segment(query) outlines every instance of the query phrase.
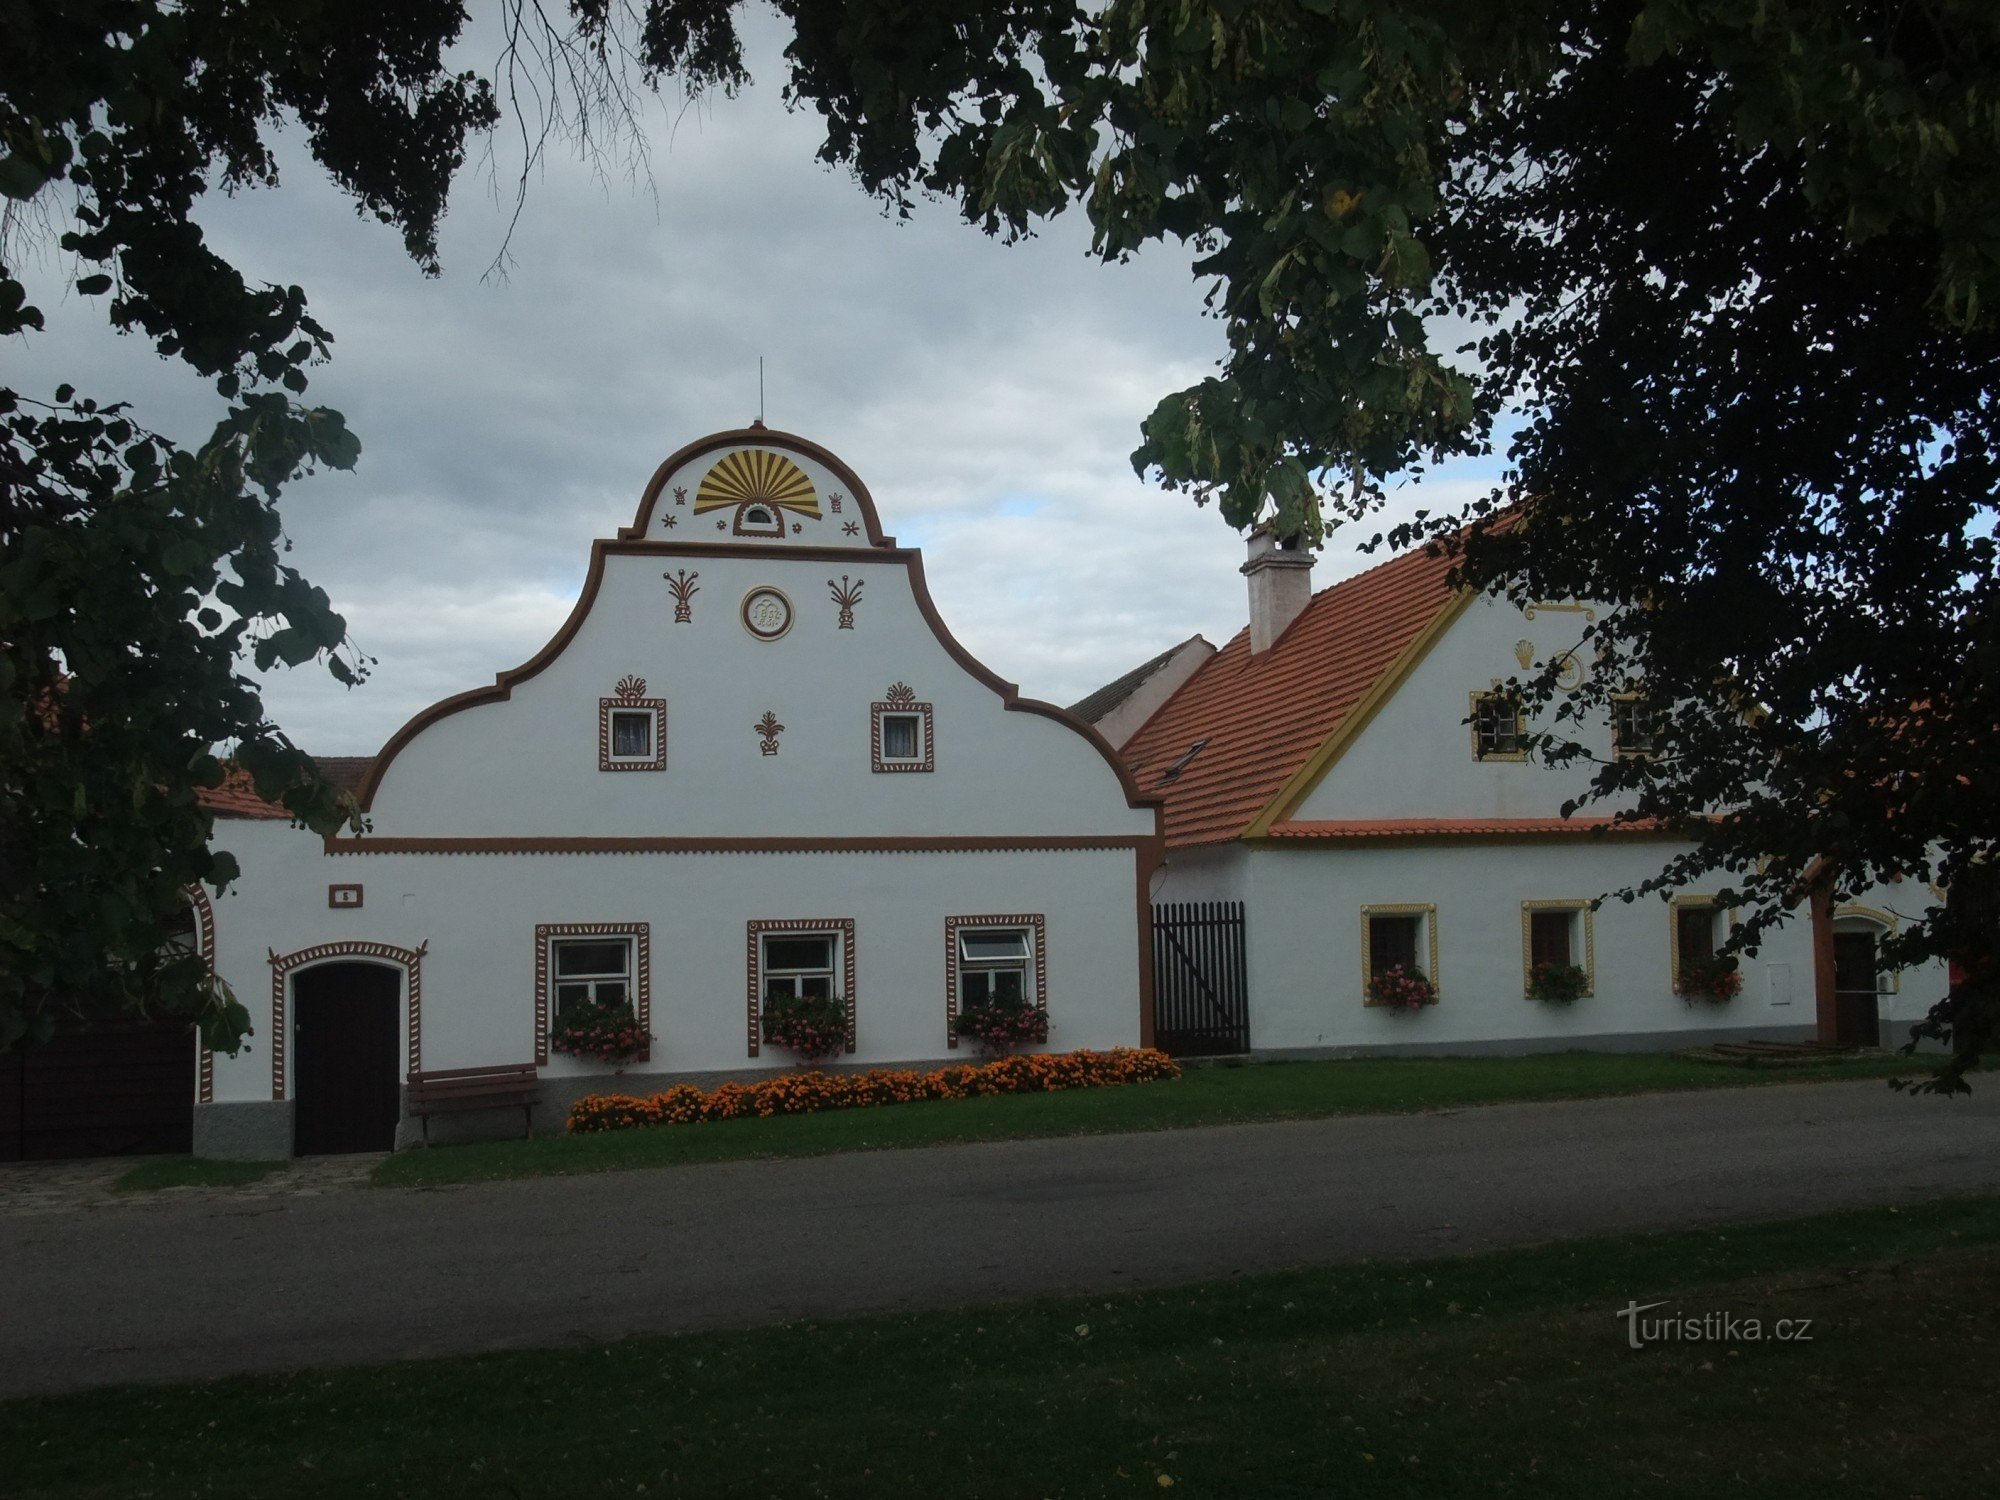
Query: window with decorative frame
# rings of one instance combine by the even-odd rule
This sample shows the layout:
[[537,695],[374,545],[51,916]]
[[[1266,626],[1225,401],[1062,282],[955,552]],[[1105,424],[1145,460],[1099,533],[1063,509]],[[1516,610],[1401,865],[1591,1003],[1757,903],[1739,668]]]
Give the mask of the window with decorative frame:
[[1476,759],[1484,761],[1525,761],[1528,757],[1519,699],[1496,682],[1489,691],[1471,693],[1469,718],[1472,750]]
[[1611,705],[1612,736],[1614,757],[1618,759],[1639,759],[1650,758],[1658,753],[1660,714],[1651,702],[1638,692],[1612,694]]
[[1720,906],[1713,896],[1699,894],[1677,894],[1670,898],[1670,978],[1677,993],[1683,989],[1684,964],[1715,959],[1730,929],[1738,925],[1735,913]]
[[600,699],[599,742],[601,771],[658,771],[666,768],[666,700],[646,696],[646,680],[632,675],[619,680],[614,696]]
[[1381,1004],[1371,993],[1375,978],[1395,966],[1429,980],[1435,1000],[1441,993],[1438,960],[1438,942],[1435,904],[1428,903],[1365,905],[1361,910],[1361,987],[1366,1006]]
[[[650,1032],[650,923],[544,923],[536,927],[535,1013],[536,1059],[539,1066],[549,1063],[551,1027],[565,1012],[577,1007],[629,1007],[640,1030]],[[650,1057],[650,1046],[640,1053],[641,1059]]]
[[891,685],[884,699],[871,704],[871,769],[875,772],[932,772],[935,767],[933,736],[933,708],[930,703],[916,701],[914,691],[900,682]]
[[1546,998],[1537,994],[1536,971],[1546,966],[1582,970],[1585,982],[1579,998],[1594,994],[1594,924],[1590,901],[1580,899],[1534,900],[1522,902],[1522,946],[1524,994],[1529,998]]
[[962,1006],[993,1001],[1026,1001],[1046,1014],[1046,920],[1043,914],[1012,914],[996,916],[959,916],[946,920],[947,1045],[954,1049],[959,1046],[958,1017]]
[[747,923],[748,1056],[761,1055],[763,1000],[774,993],[805,998],[842,1000],[846,1013],[845,1052],[856,1051],[856,964],[855,921],[850,918],[762,919]]

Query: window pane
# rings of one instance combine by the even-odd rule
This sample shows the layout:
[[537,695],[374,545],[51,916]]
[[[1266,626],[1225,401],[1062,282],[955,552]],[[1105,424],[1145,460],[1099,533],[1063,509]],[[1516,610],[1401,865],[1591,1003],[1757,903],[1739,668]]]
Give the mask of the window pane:
[[560,941],[554,944],[555,972],[561,976],[610,975],[621,976],[630,975],[630,945],[628,940],[621,939],[613,941]]
[[1016,967],[990,971],[994,998],[1007,1001],[1020,1001],[1025,997],[1025,971]]
[[1565,911],[1536,911],[1531,914],[1531,965],[1574,963],[1572,953],[1572,913]]
[[1679,954],[1682,960],[1711,957],[1714,952],[1714,908],[1705,906],[1684,906],[1677,909]]
[[627,987],[625,982],[621,979],[600,981],[594,987],[598,1003],[613,1006],[623,1004],[627,1001]]
[[992,994],[992,976],[987,970],[972,970],[961,973],[961,990],[963,1002],[977,1003],[986,1001]]
[[831,997],[832,990],[830,977],[823,975],[809,975],[800,977],[797,981],[799,994],[809,998],[826,999]]
[[1519,753],[1520,745],[1520,726],[1518,705],[1503,693],[1481,694],[1476,701],[1475,720],[1478,754],[1483,755]]
[[903,760],[920,759],[919,738],[919,721],[917,715],[889,714],[883,716],[883,758]]
[[612,754],[621,757],[651,757],[654,714],[650,711],[614,711],[612,718]]
[[833,940],[828,937],[804,936],[766,937],[764,941],[764,963],[767,970],[780,971],[814,970],[830,971],[833,966]]
[[558,1015],[562,1014],[573,1006],[589,1005],[591,996],[591,986],[587,984],[564,984],[557,986],[555,1008]]
[[1020,930],[988,930],[960,931],[961,954],[968,961],[991,960],[1025,960],[1028,956],[1027,933]]
[[1371,916],[1369,929],[1371,973],[1378,975],[1393,966],[1401,966],[1407,973],[1420,971],[1417,956],[1420,918],[1414,915]]

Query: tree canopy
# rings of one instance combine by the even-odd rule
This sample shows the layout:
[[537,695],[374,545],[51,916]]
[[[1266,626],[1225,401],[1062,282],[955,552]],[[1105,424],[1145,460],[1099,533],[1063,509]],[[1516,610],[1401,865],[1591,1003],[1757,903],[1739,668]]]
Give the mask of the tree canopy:
[[[988,233],[1016,237],[1074,206],[1108,260],[1164,240],[1188,244],[1228,350],[1214,376],[1163,397],[1143,425],[1134,465],[1222,515],[1310,539],[1369,517],[1391,481],[1510,434],[1508,480],[1483,506],[1401,532],[1461,546],[1464,581],[1528,598],[1603,599],[1584,690],[1558,699],[1553,666],[1520,686],[1555,721],[1542,752],[1575,759],[1562,725],[1632,688],[1663,709],[1660,756],[1600,766],[1594,794],[1684,828],[1700,842],[1663,880],[1722,870],[1755,936],[1813,889],[1831,898],[1887,878],[1951,891],[1898,934],[1896,958],[1951,954],[1965,977],[1933,1019],[1967,1063],[2000,1016],[1990,765],[1995,758],[1993,286],[2000,247],[2000,20],[1988,0],[1557,0],[973,0],[947,7],[901,0],[777,1],[789,29],[787,98],[825,120],[823,156],[898,210],[935,195]],[[445,70],[457,4],[83,4],[0,6],[12,46],[0,66],[0,191],[31,204],[68,185],[84,293],[111,296],[109,315],[215,379],[230,410],[204,449],[183,454],[63,392],[42,408],[7,393],[9,492],[0,529],[8,870],[74,868],[62,891],[10,873],[0,934],[33,977],[0,993],[0,1019],[114,956],[130,973],[177,886],[224,874],[193,798],[224,744],[315,827],[342,814],[231,665],[239,652],[354,671],[336,615],[278,559],[277,488],[307,463],[351,463],[356,446],[334,415],[293,401],[329,342],[295,288],[251,288],[205,247],[188,211],[206,185],[269,180],[262,125],[300,118],[320,164],[425,264],[466,137],[497,118],[491,81]],[[541,129],[621,118],[632,80],[730,90],[746,78],[735,0],[573,0],[565,15],[505,0],[503,74],[528,59],[574,111],[542,114]],[[17,281],[0,277],[0,332],[39,325]],[[110,587],[122,607],[86,619],[74,601]],[[163,652],[177,664],[148,691],[140,664]]]

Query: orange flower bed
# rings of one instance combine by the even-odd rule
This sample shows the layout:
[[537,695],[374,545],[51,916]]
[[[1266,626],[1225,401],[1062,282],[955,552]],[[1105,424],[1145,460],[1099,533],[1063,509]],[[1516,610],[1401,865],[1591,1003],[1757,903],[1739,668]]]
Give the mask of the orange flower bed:
[[684,1083],[645,1098],[624,1095],[586,1096],[572,1104],[567,1127],[571,1133],[594,1133],[639,1127],[797,1114],[919,1101],[1090,1088],[1177,1078],[1181,1069],[1159,1050],[1119,1048],[1101,1052],[1085,1051],[1015,1055],[989,1063],[952,1066],[928,1072],[877,1069],[859,1073],[787,1072],[753,1083],[726,1082],[709,1091]]

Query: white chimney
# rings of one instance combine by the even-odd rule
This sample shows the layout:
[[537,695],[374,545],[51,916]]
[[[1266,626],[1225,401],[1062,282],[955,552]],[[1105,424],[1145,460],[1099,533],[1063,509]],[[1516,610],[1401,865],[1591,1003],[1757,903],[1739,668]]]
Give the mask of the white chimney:
[[1253,656],[1267,650],[1310,603],[1312,555],[1299,536],[1280,540],[1261,528],[1249,536],[1248,559],[1240,570],[1248,579],[1250,639]]

